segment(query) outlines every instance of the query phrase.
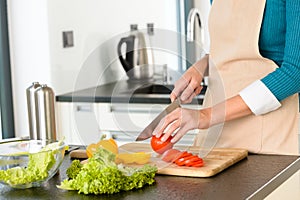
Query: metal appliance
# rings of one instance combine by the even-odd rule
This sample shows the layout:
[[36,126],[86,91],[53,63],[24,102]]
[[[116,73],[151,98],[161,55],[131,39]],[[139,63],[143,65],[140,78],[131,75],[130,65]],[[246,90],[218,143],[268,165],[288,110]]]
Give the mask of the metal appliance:
[[[154,62],[153,53],[151,48],[150,39],[153,35],[153,24],[148,24],[148,34],[143,33],[143,32],[138,30],[138,26],[136,24],[130,25],[131,29],[129,36],[121,38],[118,44],[117,48],[119,59],[130,80],[139,80],[152,79],[154,74]],[[124,44],[126,45],[125,57],[124,57],[121,49]]]
[[56,141],[56,133],[55,112],[55,95],[53,89],[49,87],[46,84],[42,84],[35,92],[35,100],[36,114],[36,118],[37,138],[40,139],[54,141]]
[[27,103],[28,112],[29,128],[30,139],[38,140],[37,139],[36,119],[36,115],[35,98],[35,90],[41,86],[39,83],[40,82],[33,82],[31,86],[26,89]]
[[37,82],[33,82],[33,83],[30,87],[26,89],[27,98],[27,102],[29,122],[30,139],[39,140],[46,140],[50,142],[56,140],[56,134],[55,111],[55,95],[53,89],[49,87],[45,84],[41,84]]

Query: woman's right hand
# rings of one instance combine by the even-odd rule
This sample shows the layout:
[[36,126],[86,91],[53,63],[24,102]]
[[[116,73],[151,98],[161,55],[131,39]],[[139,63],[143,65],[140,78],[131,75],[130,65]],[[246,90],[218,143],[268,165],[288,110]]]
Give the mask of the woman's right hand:
[[205,70],[207,69],[208,63],[208,54],[204,57],[187,70],[182,76],[179,80],[178,79],[174,85],[174,88],[170,96],[171,101],[173,102],[176,98],[180,97],[180,101],[183,103],[190,103],[194,97],[200,93],[203,87],[201,83],[203,79]]

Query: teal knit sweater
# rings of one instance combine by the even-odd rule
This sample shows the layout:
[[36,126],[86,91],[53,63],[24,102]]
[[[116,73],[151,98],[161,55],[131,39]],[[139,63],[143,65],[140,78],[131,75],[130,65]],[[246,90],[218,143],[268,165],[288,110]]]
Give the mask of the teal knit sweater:
[[265,77],[261,80],[268,88],[273,93],[276,98],[280,101],[295,93],[300,92],[300,0],[266,0],[264,15],[260,33],[259,44],[260,52],[262,56],[272,60],[279,66],[279,68]]
[[261,28],[259,43],[259,47],[261,55],[274,61],[280,68],[279,68],[262,79],[262,81],[276,97],[280,101],[293,94],[300,92],[300,0],[266,0],[266,3],[263,20]]

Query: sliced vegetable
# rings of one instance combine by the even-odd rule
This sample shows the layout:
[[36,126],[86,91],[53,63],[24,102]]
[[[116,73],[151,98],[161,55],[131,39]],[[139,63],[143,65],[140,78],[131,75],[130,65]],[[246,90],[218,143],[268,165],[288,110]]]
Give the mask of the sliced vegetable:
[[199,161],[203,160],[202,159],[195,155],[190,155],[192,156],[188,156],[183,158],[184,160],[188,160],[192,162]]
[[116,162],[117,164],[121,163],[126,164],[135,164],[133,163],[140,164],[145,164],[149,162],[151,155],[150,153],[141,152],[137,152],[135,153],[121,153],[116,155]]
[[197,157],[193,158],[185,158],[184,163],[185,166],[192,166],[195,164],[193,163],[201,162],[200,158],[195,158]]
[[192,156],[192,153],[190,153],[186,151],[184,151],[178,158],[178,159],[190,156]]
[[151,142],[151,146],[154,151],[160,154],[162,154],[166,151],[172,148],[173,148],[173,143],[171,143],[171,139],[174,137],[170,136],[165,142],[161,141],[161,139],[163,135],[161,137],[157,138],[156,136],[152,136]]
[[162,156],[161,159],[166,162],[173,162],[177,159],[182,155],[182,152],[176,149],[170,149],[166,151],[165,151]]
[[90,158],[93,156],[94,152],[96,152],[96,151],[98,147],[98,145],[94,143],[93,143],[89,145],[88,145],[86,149],[87,156]]
[[113,153],[116,157],[115,161],[118,165],[119,163],[128,164],[145,164],[149,162],[151,155],[147,153],[143,152],[129,153],[122,153],[118,154],[118,146],[114,139],[110,138],[111,139],[103,139],[101,140],[97,143],[93,143],[87,146],[86,153],[89,158],[93,157],[96,151],[97,152],[99,148],[102,148],[107,150]]
[[204,162],[201,162],[197,163],[193,163],[192,167],[200,167],[204,166]]
[[115,154],[119,153],[118,152],[118,147],[115,141],[113,140],[115,139],[109,138],[111,139],[106,139],[100,140],[97,144],[93,143],[87,146],[87,147],[86,151],[89,158],[91,158],[95,152],[96,152],[99,147],[101,147]]
[[172,162],[179,166],[198,167],[202,167],[204,164],[203,159],[201,158],[197,155],[193,155],[193,154],[186,151],[182,152],[178,150],[174,149],[169,149],[163,154],[161,159],[166,162]]
[[203,166],[204,164],[203,160],[195,162],[194,162],[192,166]]
[[179,166],[184,166],[185,165],[185,161],[183,158],[179,159],[178,159],[173,162]]

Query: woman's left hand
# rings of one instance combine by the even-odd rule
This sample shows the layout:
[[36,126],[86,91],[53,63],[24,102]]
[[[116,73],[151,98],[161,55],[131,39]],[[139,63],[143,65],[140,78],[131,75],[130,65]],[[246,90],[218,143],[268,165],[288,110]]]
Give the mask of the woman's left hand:
[[153,133],[153,135],[154,135],[159,138],[163,133],[164,135],[161,139],[162,141],[166,141],[168,137],[174,133],[176,130],[176,132],[173,136],[172,143],[176,143],[178,141],[190,130],[196,129],[199,128],[208,128],[210,120],[210,116],[207,114],[210,114],[204,111],[206,110],[197,110],[182,108],[177,108],[172,112],[167,115],[163,118],[155,129]]

